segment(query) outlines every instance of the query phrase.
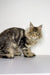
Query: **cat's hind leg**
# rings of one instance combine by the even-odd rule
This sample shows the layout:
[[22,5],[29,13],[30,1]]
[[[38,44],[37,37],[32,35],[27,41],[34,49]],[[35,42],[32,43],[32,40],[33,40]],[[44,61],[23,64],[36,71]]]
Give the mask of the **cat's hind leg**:
[[0,53],[0,57],[5,58],[14,58],[14,50],[10,48],[1,52]]
[[15,58],[11,56],[11,54],[0,54],[0,57],[3,58]]
[[23,51],[24,57],[34,57],[35,55],[36,54],[32,53],[30,49],[24,49]]

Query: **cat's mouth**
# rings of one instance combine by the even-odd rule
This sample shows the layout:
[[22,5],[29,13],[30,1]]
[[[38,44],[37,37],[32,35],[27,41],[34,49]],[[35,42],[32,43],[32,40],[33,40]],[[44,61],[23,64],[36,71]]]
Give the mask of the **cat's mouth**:
[[36,36],[32,37],[32,39],[38,39],[38,36],[34,37]]
[[34,40],[38,39],[40,37],[38,36],[27,36],[27,38]]

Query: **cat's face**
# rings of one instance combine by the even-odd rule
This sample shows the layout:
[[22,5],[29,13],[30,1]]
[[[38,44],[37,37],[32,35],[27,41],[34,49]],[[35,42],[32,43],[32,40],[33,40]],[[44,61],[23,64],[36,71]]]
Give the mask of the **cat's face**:
[[27,35],[32,38],[34,39],[38,39],[41,38],[42,35],[41,34],[42,25],[41,25],[37,27],[33,26],[33,24],[31,22],[30,25],[29,31]]

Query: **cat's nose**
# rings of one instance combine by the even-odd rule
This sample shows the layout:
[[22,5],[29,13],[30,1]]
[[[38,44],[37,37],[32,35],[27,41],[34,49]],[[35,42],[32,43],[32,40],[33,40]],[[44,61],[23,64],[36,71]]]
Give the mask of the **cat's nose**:
[[33,37],[34,37],[38,36],[34,34]]

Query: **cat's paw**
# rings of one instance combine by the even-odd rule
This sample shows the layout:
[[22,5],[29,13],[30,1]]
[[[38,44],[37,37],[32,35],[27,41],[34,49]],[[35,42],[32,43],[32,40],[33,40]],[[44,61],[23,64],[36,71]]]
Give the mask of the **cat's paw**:
[[13,59],[14,57],[2,56],[1,58],[9,59]]
[[21,53],[20,52],[16,52],[15,55],[16,56],[21,56]]
[[23,55],[25,56],[23,57],[29,57],[27,58],[32,57],[37,56],[33,53],[27,53]]

